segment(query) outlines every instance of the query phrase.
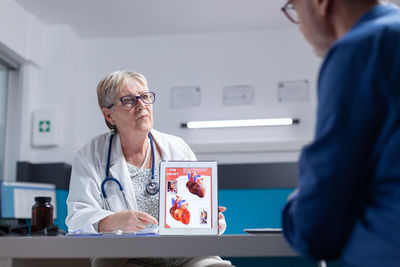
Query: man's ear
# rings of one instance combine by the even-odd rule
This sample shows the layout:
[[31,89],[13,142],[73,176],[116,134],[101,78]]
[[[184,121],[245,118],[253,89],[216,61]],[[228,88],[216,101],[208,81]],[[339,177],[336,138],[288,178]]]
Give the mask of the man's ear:
[[111,125],[115,125],[115,121],[112,119],[111,114],[111,109],[109,108],[104,108],[103,106],[102,111],[102,113],[104,117]]
[[317,14],[322,17],[326,17],[329,13],[330,10],[333,3],[331,2],[334,0],[313,0],[313,2],[314,2]]

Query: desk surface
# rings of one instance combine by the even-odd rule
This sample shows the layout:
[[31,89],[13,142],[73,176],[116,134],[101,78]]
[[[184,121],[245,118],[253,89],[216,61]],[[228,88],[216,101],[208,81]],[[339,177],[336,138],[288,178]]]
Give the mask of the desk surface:
[[286,256],[295,256],[297,255],[288,245],[281,234],[265,234],[263,235],[234,235],[212,236],[155,236],[117,237],[113,236],[93,237],[71,237],[67,236],[47,237],[0,237],[0,258],[22,258],[86,258],[97,257],[112,258],[145,257],[171,257],[217,255],[222,256],[245,257],[263,257]]

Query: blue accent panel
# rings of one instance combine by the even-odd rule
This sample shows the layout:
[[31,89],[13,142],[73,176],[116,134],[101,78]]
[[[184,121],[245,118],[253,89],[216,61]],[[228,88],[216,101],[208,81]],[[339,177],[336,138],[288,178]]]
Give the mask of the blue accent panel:
[[281,215],[282,209],[286,202],[287,197],[295,188],[288,189],[229,189],[219,190],[219,205],[227,207],[227,209],[224,213],[227,223],[227,228],[224,234],[244,234],[243,228],[265,228],[267,227],[275,228],[281,228]]
[[59,228],[64,230],[67,231],[67,227],[65,223],[65,221],[67,214],[67,209],[66,200],[68,196],[68,190],[61,189],[57,189],[56,192],[56,197],[57,215],[57,219],[54,220],[54,224],[58,226]]
[[1,217],[4,218],[14,218],[14,187],[10,186],[5,186],[3,183],[1,186],[1,195],[0,193],[1,199]]
[[[273,189],[227,189],[219,190],[219,205],[227,207],[227,209],[224,213],[227,223],[227,228],[225,234],[244,234],[243,228],[250,228],[281,227],[281,215],[282,209],[286,202],[287,196],[295,189],[280,189],[277,188]],[[223,257],[224,259],[229,260],[236,266],[290,267],[294,266],[299,267],[317,267],[317,262],[299,257],[265,257],[255,258],[251,257],[247,258]],[[329,261],[327,267],[341,267],[342,265],[340,261]]]

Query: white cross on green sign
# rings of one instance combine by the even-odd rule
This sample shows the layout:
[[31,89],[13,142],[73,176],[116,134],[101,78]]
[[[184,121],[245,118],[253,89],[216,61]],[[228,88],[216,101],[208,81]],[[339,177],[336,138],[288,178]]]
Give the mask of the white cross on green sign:
[[39,123],[39,132],[49,132],[50,130],[50,121],[48,120],[40,120]]

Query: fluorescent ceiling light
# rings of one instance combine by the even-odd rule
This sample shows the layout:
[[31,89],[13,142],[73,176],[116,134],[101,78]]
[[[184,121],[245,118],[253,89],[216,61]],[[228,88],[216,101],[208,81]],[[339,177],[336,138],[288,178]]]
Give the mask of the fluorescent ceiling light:
[[192,121],[184,123],[180,126],[193,129],[206,128],[212,128],[235,127],[242,127],[265,126],[283,126],[295,124],[299,123],[299,119],[289,118],[273,118],[269,119],[259,119],[237,120],[228,120],[206,121]]

